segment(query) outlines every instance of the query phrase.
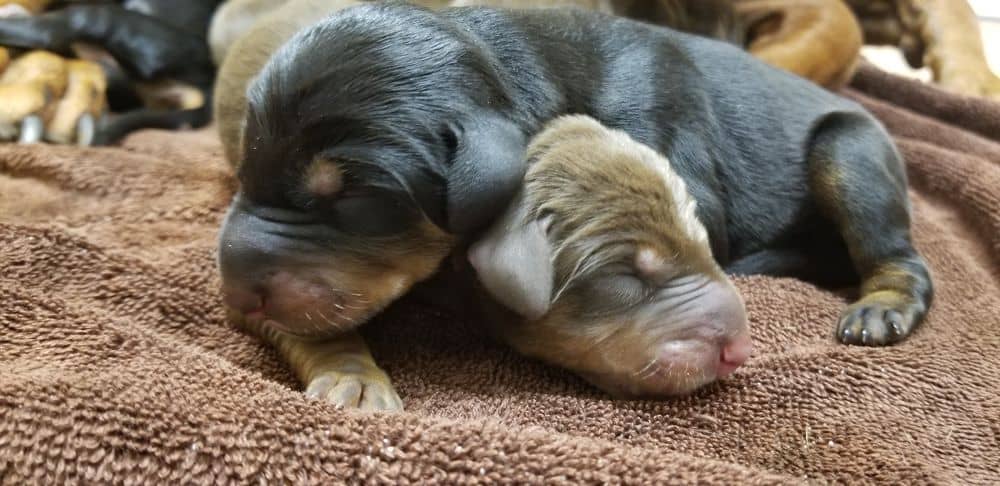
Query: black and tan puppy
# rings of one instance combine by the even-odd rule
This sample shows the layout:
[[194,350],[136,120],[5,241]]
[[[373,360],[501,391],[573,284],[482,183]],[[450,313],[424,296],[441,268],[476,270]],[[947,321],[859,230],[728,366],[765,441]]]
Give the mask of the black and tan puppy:
[[527,153],[529,167],[522,188],[502,217],[470,248],[469,259],[486,293],[515,313],[516,317],[484,299],[482,317],[497,335],[521,352],[573,370],[606,391],[621,396],[662,396],[686,393],[732,372],[750,356],[751,344],[742,298],[712,256],[706,229],[697,218],[697,204],[668,160],[620,131],[607,129],[591,118],[579,115],[557,118],[532,140]]
[[[849,261],[861,280],[861,297],[845,311],[836,336],[846,343],[885,345],[906,337],[923,318],[931,302],[931,283],[925,264],[911,244],[905,172],[898,153],[881,125],[858,105],[837,97],[804,80],[761,63],[733,46],[641,23],[577,9],[507,11],[484,8],[456,8],[435,12],[402,3],[351,6],[297,33],[273,55],[249,87],[239,175],[241,186],[222,229],[219,258],[228,305],[268,327],[305,338],[320,339],[352,330],[432,273],[457,242],[474,237],[501,214],[523,183],[527,140],[550,120],[567,113],[584,113],[665,155],[695,202],[715,260],[731,271],[798,275],[810,269],[811,257]],[[341,370],[363,394],[370,383],[361,371]]]

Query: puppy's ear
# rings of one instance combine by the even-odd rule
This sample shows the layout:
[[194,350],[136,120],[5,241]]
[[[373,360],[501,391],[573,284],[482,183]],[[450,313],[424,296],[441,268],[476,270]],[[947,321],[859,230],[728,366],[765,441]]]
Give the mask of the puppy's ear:
[[484,227],[500,213],[521,186],[525,172],[525,161],[526,139],[520,128],[509,120],[494,113],[482,112],[466,119],[460,124],[451,127],[453,154],[447,174],[446,229],[453,234],[468,234]]
[[523,196],[519,195],[500,219],[476,242],[469,248],[469,259],[482,285],[496,300],[518,314],[531,320],[539,318],[549,310],[552,298],[554,273],[551,248],[546,235],[545,222],[529,217],[524,203]]

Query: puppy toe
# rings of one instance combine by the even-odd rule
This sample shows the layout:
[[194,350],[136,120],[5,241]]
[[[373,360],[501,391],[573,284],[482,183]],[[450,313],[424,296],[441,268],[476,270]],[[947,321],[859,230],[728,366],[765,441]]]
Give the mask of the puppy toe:
[[53,116],[46,127],[46,139],[51,142],[61,144],[74,143],[85,146],[92,144],[96,129],[95,116],[103,107],[106,88],[106,80],[100,66],[89,61],[68,61],[68,85],[63,96],[56,104]]
[[50,99],[42,85],[29,83],[19,83],[15,84],[0,84],[0,140],[18,140],[24,143],[30,143],[37,142],[44,133],[44,124],[40,115],[48,104]]
[[363,385],[355,378],[343,378],[334,386],[328,391],[325,397],[328,402],[336,406],[344,408],[356,408],[360,403],[363,391]]
[[842,315],[837,328],[837,336],[843,344],[870,346],[883,346],[898,342],[904,338],[912,331],[918,311],[916,304],[908,303],[895,298],[886,299],[881,297],[873,297],[864,299],[848,307]]
[[33,144],[38,142],[43,138],[44,130],[44,123],[40,116],[36,115],[32,115],[25,117],[21,122],[20,131],[18,142],[21,144]]
[[402,402],[394,389],[391,385],[380,383],[372,383],[365,388],[359,408],[363,410],[380,411],[402,411]]
[[402,402],[391,384],[387,375],[379,369],[360,368],[356,366],[349,366],[342,369],[332,369],[319,373],[308,385],[305,393],[307,397],[323,400],[339,408],[353,408],[371,411],[397,411],[402,410]]
[[82,116],[77,122],[76,131],[76,143],[80,146],[88,146],[92,145],[96,131],[96,122],[93,116],[88,113]]

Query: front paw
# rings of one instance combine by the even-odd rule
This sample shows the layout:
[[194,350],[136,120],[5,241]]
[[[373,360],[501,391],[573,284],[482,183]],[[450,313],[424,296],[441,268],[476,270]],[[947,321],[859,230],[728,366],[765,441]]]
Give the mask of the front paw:
[[883,291],[866,296],[846,309],[843,313],[837,328],[837,337],[843,344],[874,346],[883,346],[893,344],[900,341],[909,335],[915,327],[922,313],[921,305],[907,297],[890,291]]
[[387,374],[375,365],[351,360],[319,372],[312,378],[305,391],[307,397],[324,400],[341,408],[354,408],[371,411],[402,411],[403,405]]

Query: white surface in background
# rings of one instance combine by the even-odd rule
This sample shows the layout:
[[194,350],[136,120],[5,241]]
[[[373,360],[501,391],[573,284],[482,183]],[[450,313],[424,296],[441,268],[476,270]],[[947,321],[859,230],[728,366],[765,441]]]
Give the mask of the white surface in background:
[[[968,0],[971,6],[978,16],[988,18],[980,23],[983,40],[987,58],[994,72],[1000,74],[1000,0]],[[869,46],[862,49],[863,56],[883,69],[897,74],[927,81],[931,80],[931,74],[928,69],[913,70],[907,63],[898,49],[891,47],[883,47]]]
[[969,3],[978,16],[983,17],[987,17],[1000,18],[1000,1],[996,0],[969,0]]

